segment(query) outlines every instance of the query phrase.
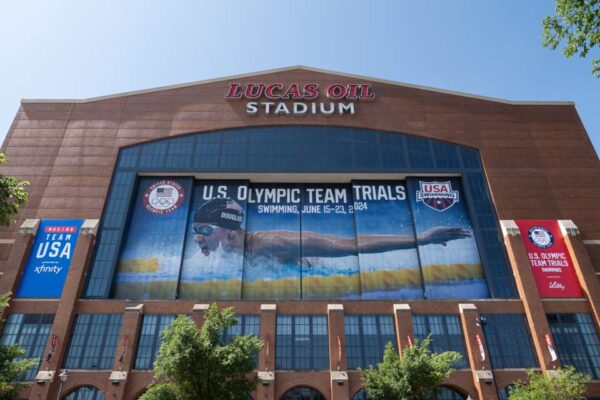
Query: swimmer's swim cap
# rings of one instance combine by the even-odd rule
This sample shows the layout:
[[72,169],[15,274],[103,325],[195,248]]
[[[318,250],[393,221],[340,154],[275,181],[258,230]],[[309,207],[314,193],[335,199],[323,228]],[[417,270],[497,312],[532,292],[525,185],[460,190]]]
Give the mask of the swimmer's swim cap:
[[244,213],[240,205],[235,200],[219,198],[220,199],[213,199],[208,201],[195,212],[193,220],[194,223],[201,223],[210,224],[232,230],[236,230],[240,229],[244,217]]

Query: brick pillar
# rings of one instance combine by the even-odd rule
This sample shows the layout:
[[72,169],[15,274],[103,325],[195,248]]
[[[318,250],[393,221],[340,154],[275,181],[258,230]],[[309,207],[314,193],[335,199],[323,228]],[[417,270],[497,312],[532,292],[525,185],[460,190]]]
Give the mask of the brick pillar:
[[[466,340],[466,348],[469,361],[472,370],[474,385],[477,391],[479,400],[497,400],[497,396],[491,368],[489,351],[487,349],[483,332],[480,323],[478,310],[474,304],[459,304],[462,327]],[[478,338],[482,342],[485,359],[482,360]]]
[[210,306],[210,304],[194,304],[192,310],[192,318],[200,328],[201,328],[204,322],[204,315]]
[[600,324],[600,282],[595,274],[595,271],[586,248],[582,240],[577,227],[571,220],[559,220],[558,222],[568,250],[571,256],[576,273],[583,290],[590,304],[596,324]]
[[349,400],[349,386],[346,361],[345,346],[344,317],[344,309],[342,304],[328,304],[328,331],[329,343],[331,395],[332,400]]
[[262,304],[260,310],[261,323],[260,324],[260,338],[265,345],[259,354],[258,366],[259,376],[259,382],[256,391],[256,400],[275,400],[275,381],[272,380],[275,367],[275,346],[276,324],[276,304]]
[[394,314],[395,326],[397,334],[397,346],[401,355],[404,348],[409,347],[411,342],[414,341],[414,334],[412,320],[412,312],[409,304],[394,304]]
[[[120,400],[125,398],[127,391],[128,376],[132,370],[141,325],[143,309],[143,304],[132,306],[126,306],[123,317],[119,345],[118,345],[113,366],[113,371],[111,375],[113,385],[110,391],[114,400]],[[118,378],[119,383],[114,385]]]
[[511,220],[500,221],[509,258],[513,271],[518,291],[524,306],[526,317],[532,336],[534,346],[539,363],[543,371],[549,370],[553,370],[559,366],[559,360],[552,361],[550,353],[547,347],[546,339],[546,335],[551,335],[549,325],[546,318],[543,303],[539,295],[533,273],[529,264],[529,259],[518,228],[515,222]]
[[[0,294],[11,292],[15,294],[22,274],[35,238],[39,224],[39,219],[27,219],[18,230],[18,234],[11,248],[8,259],[6,261],[4,270],[0,278]],[[0,315],[0,320],[4,320],[6,315]],[[8,312],[5,309],[4,313]]]
[[[95,238],[95,230],[85,231],[81,229],[73,257],[58,304],[51,331],[42,358],[40,370],[56,371],[56,375],[61,367],[65,353],[76,303],[80,296],[85,280],[85,274],[93,249]],[[56,398],[58,388],[60,383],[56,376],[54,382],[41,385],[33,384],[30,397],[43,399]],[[56,347],[52,353],[52,336],[56,335]],[[85,220],[85,224],[94,220]]]

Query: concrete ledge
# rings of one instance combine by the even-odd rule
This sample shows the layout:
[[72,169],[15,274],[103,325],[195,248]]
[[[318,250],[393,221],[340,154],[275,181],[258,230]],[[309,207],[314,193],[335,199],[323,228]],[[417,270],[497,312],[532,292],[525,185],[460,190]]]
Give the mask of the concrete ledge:
[[488,370],[477,370],[476,372],[477,380],[480,382],[488,382],[488,383],[493,381],[493,376],[492,371]]
[[21,225],[18,230],[19,233],[24,235],[25,234],[30,234],[34,236],[36,235],[38,228],[40,220],[38,219],[26,219]]
[[520,231],[515,221],[513,220],[500,220],[501,229],[504,236],[520,236]]
[[338,384],[342,384],[346,382],[348,382],[348,375],[346,371],[330,371],[331,381]]
[[343,311],[344,309],[343,304],[328,304],[327,307],[328,312],[331,311]]
[[144,304],[142,303],[143,304],[132,305],[128,305],[125,307],[125,311],[137,312],[141,312],[143,310]]
[[47,371],[39,371],[35,377],[34,379],[38,384],[49,383],[53,382],[55,374],[55,371],[49,371],[45,370]]
[[207,311],[210,306],[210,304],[194,304],[192,310],[193,311]]
[[85,236],[92,235],[96,236],[99,224],[99,219],[85,219],[81,227],[81,233]]
[[111,373],[109,377],[109,381],[113,384],[118,384],[127,380],[127,372],[125,371],[111,371]]
[[471,310],[477,310],[477,308],[474,304],[470,303],[466,303],[468,304],[459,304],[459,309],[460,313],[463,313],[464,311]]
[[262,385],[267,385],[274,382],[275,377],[274,376],[274,372],[272,371],[259,371],[258,374],[258,379]]
[[558,220],[558,223],[560,228],[563,235],[564,236],[576,236],[580,234],[580,232],[578,228],[572,220]]
[[410,305],[408,304],[394,304],[393,306],[394,312],[401,311],[410,311],[411,309]]
[[276,311],[276,304],[261,304],[260,310],[263,311]]

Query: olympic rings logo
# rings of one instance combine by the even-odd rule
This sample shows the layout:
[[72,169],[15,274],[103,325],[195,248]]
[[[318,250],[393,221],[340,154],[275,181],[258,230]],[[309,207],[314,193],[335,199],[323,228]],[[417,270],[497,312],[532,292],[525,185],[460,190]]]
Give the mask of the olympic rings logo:
[[154,197],[150,201],[153,206],[161,207],[165,208],[170,206],[174,204],[176,200],[174,198]]
[[184,188],[179,182],[172,180],[158,180],[146,188],[142,200],[146,211],[156,215],[161,215],[170,214],[183,204],[184,198]]

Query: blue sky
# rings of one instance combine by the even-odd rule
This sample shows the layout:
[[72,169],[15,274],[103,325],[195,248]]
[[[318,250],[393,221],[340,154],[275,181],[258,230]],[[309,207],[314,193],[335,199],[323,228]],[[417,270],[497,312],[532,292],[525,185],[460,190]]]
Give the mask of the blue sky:
[[302,65],[511,100],[550,101],[573,101],[598,153],[600,149],[600,80],[591,76],[591,58],[566,60],[559,52],[541,47],[541,18],[554,12],[554,0],[508,0],[368,1],[241,1],[133,1],[65,1],[0,0],[0,139],[6,135],[22,98],[86,98],[295,65]]

